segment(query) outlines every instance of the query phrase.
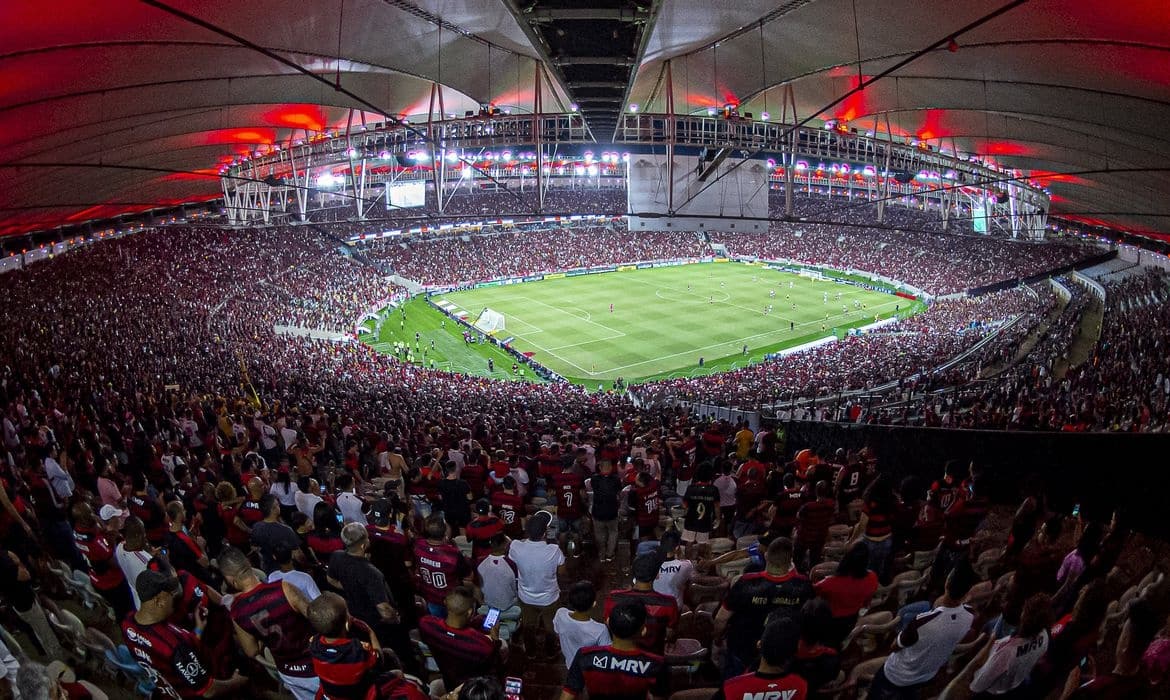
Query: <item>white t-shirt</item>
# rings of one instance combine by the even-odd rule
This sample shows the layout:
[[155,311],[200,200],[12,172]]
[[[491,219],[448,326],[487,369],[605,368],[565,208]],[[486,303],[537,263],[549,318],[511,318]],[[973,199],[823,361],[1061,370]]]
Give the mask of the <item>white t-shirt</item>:
[[316,494],[302,492],[298,489],[294,496],[295,505],[299,511],[303,513],[312,521],[314,508],[318,503],[323,502],[323,498]]
[[735,481],[733,477],[729,475],[721,475],[714,480],[713,484],[719,492],[720,498],[719,503],[721,507],[730,507],[736,505],[736,493],[737,489]]
[[298,570],[294,570],[287,572],[277,569],[269,574],[268,579],[269,583],[285,580],[304,593],[310,603],[322,594],[313,578],[308,574]]
[[573,619],[568,608],[561,608],[555,613],[553,624],[554,630],[558,635],[562,652],[567,668],[571,666],[574,658],[580,648],[590,646],[604,646],[612,643],[610,635],[605,625],[593,620],[581,621]]
[[365,514],[362,511],[363,502],[354,492],[342,492],[336,499],[337,507],[342,516],[344,523],[356,522],[364,525],[368,524]]
[[658,575],[653,584],[653,588],[656,592],[675,597],[680,608],[683,606],[685,589],[693,574],[693,564],[690,560],[665,560],[661,565]]
[[508,557],[516,566],[518,573],[518,595],[521,601],[529,605],[544,607],[556,604],[560,594],[557,576],[557,568],[565,563],[565,558],[558,545],[540,541],[518,540],[511,543]]
[[286,485],[278,481],[273,483],[270,487],[269,491],[277,500],[280,505],[286,507],[293,507],[297,505],[297,496],[299,489],[295,483],[290,482]]
[[152,557],[151,553],[147,550],[130,551],[125,549],[124,543],[119,543],[115,550],[115,558],[124,575],[131,592],[134,604],[136,610],[140,608],[141,604],[135,585],[138,575],[145,570]]
[[517,582],[517,574],[515,565],[505,556],[490,554],[480,564],[477,569],[482,582],[481,587],[485,604],[503,611],[518,605]]
[[287,427],[283,427],[279,430],[284,441],[285,448],[286,452],[295,446],[298,434],[296,430]]
[[997,695],[1011,691],[1027,680],[1035,664],[1048,650],[1049,633],[1045,630],[1035,637],[1024,639],[1011,636],[996,641],[985,663],[976,673],[971,683],[971,690],[976,693],[987,692]]
[[[886,676],[894,685],[905,687],[930,682],[949,659],[955,647],[970,630],[974,619],[972,611],[964,605],[953,607],[939,607],[916,616],[898,638],[898,649],[887,657],[883,669]],[[902,646],[912,628],[917,632],[918,638],[912,645]]]

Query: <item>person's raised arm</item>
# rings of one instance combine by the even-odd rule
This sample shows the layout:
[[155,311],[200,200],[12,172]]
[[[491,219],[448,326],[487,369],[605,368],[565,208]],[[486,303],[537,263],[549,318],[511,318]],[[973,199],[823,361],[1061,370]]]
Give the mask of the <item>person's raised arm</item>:
[[286,579],[282,581],[282,590],[291,607],[300,615],[307,617],[309,601],[303,592],[296,586]]

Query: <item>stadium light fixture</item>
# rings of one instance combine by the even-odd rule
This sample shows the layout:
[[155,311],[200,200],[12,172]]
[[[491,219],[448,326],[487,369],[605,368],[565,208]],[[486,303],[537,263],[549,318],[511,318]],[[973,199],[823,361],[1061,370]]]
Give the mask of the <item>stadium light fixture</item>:
[[338,178],[331,173],[327,172],[317,176],[316,183],[319,188],[331,188],[337,185],[339,181]]
[[594,155],[592,151],[584,151],[584,159],[586,163],[592,163],[594,159]]
[[576,166],[574,169],[574,174],[578,176],[582,176],[585,172],[585,168],[581,166]]
[[773,169],[776,168],[776,161],[777,160],[769,158],[766,162],[769,169]]
[[509,151],[503,151],[500,158],[504,161],[512,161],[512,153]]
[[598,165],[590,165],[588,168],[588,172],[589,176],[597,176],[599,172]]
[[572,103],[569,105],[570,111],[575,113],[578,112],[579,107],[576,103]]
[[771,115],[767,112],[765,111],[761,113],[761,119],[764,121],[769,121]]
[[717,111],[714,107],[709,107],[706,109],[706,113],[708,117],[713,117],[716,115]]
[[357,152],[356,149],[350,148],[347,152],[347,154],[349,158],[353,158],[357,156]]
[[627,152],[622,154],[622,161],[628,163],[630,159],[630,154]]
[[382,160],[389,160],[390,158],[390,153],[384,150],[379,153],[379,158]]
[[632,113],[637,113],[639,108],[638,104],[634,103],[631,103],[628,108],[629,112]]

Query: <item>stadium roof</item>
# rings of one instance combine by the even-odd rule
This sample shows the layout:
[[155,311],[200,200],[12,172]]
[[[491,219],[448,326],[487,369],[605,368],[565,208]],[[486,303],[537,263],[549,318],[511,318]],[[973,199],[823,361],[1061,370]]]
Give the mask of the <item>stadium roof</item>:
[[107,0],[61,0],[50,7],[31,0],[0,2],[0,231],[14,233],[214,196],[220,190],[215,171],[222,162],[308,131],[345,127],[352,107],[355,122],[427,113],[433,81],[444,85],[445,111],[460,115],[485,103],[531,111],[533,75],[538,62],[548,69],[543,98],[546,112],[578,103],[598,141],[609,141],[619,112],[636,102],[644,112],[665,110],[664,61],[671,60],[676,111],[694,112],[732,102],[748,113],[780,115],[785,86],[791,86],[799,119],[839,120],[858,130],[884,129],[887,116],[894,132],[1037,173],[1054,193],[1054,213],[1139,230],[1170,232],[1170,3],[1165,0],[969,0],[943,3],[924,0],[425,0]]

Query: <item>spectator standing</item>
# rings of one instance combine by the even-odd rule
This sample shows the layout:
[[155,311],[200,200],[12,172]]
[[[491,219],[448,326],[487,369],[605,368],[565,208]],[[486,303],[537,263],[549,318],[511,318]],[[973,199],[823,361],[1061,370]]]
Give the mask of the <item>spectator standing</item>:
[[112,607],[118,620],[123,619],[133,608],[133,602],[123,574],[115,559],[115,547],[111,544],[107,534],[99,525],[92,508],[87,502],[82,501],[75,504],[72,508],[74,531],[77,547],[89,565],[89,578],[94,588]]
[[622,488],[620,477],[615,473],[613,463],[608,460],[598,461],[598,472],[589,478],[589,486],[592,492],[591,512],[598,553],[604,563],[611,562],[615,559],[618,536],[618,525],[619,505]]
[[448,525],[439,515],[431,515],[424,525],[425,538],[416,542],[414,548],[414,556],[419,594],[426,600],[429,614],[436,617],[446,617],[446,612],[443,608],[443,602],[454,588],[460,585],[464,579],[471,575],[472,569],[458,547],[448,540]]
[[332,554],[329,560],[329,583],[342,591],[351,612],[360,620],[369,626],[383,643],[395,651],[406,668],[412,672],[419,669],[409,637],[382,573],[369,562],[370,540],[366,528],[358,523],[349,523],[342,530],[342,540],[346,549]]
[[291,527],[281,521],[281,506],[276,496],[269,493],[261,497],[259,504],[264,519],[251,528],[250,538],[252,545],[258,549],[261,556],[261,567],[267,575],[278,567],[273,559],[273,551],[280,546],[294,552],[294,558],[300,554],[300,540]]
[[142,521],[133,515],[125,520],[123,527],[123,541],[118,544],[115,549],[115,558],[124,576],[127,583],[130,587],[135,608],[140,608],[141,602],[137,596],[137,588],[135,583],[139,574],[146,569],[153,555],[146,542],[145,530]]
[[962,603],[972,585],[974,577],[969,565],[955,567],[947,578],[943,595],[936,601],[934,609],[917,615],[897,637],[894,651],[887,658],[882,668],[878,670],[870,686],[869,697],[875,700],[899,700],[919,697],[920,690],[934,679],[940,669],[947,663],[956,646],[970,630],[974,619],[974,612]]
[[638,601],[626,601],[614,608],[606,620],[612,641],[610,645],[582,647],[572,661],[559,700],[572,700],[587,691],[590,700],[664,700],[669,693],[669,670],[662,657],[642,650],[636,642],[646,621],[646,609]]
[[680,616],[678,602],[672,594],[664,594],[654,590],[654,583],[659,571],[659,557],[657,553],[638,556],[633,563],[634,586],[629,589],[612,591],[606,599],[605,610],[607,618],[617,605],[627,601],[637,601],[644,606],[646,613],[646,620],[644,628],[636,641],[641,649],[660,655],[664,653],[668,638],[673,637],[673,630]]
[[278,545],[274,550],[272,556],[277,568],[268,575],[267,580],[269,584],[278,581],[287,581],[299,589],[310,603],[321,595],[319,588],[315,580],[308,573],[295,569],[293,559],[293,552],[285,547]]
[[720,504],[720,493],[718,488],[712,484],[713,468],[710,463],[704,463],[696,469],[694,480],[683,493],[684,499],[683,504],[685,508],[684,521],[681,540],[686,544],[705,543],[709,541],[710,534],[718,525],[718,511]]
[[732,465],[729,461],[723,463],[723,467],[713,484],[719,492],[720,524],[717,530],[723,534],[735,518],[737,498],[736,492],[737,488],[737,483],[732,473]]
[[441,501],[444,518],[451,529],[452,534],[461,534],[471,518],[471,509],[470,505],[473,498],[471,488],[467,482],[460,478],[458,466],[453,463],[448,463],[443,467],[444,477],[437,485],[438,491]]
[[867,548],[868,554],[868,568],[877,574],[880,582],[887,582],[889,578],[889,569],[893,551],[892,525],[896,512],[896,501],[887,477],[880,475],[867,487],[863,498],[864,504],[861,517],[854,531],[853,540],[860,538]]
[[659,549],[664,558],[661,562],[657,576],[654,581],[653,588],[657,593],[674,596],[679,610],[683,609],[685,592],[694,574],[694,564],[690,560],[677,558],[682,552],[680,537],[677,531],[669,530],[660,539]]
[[776,610],[783,616],[799,620],[802,607],[813,595],[813,589],[808,579],[796,571],[792,563],[792,540],[779,536],[769,544],[765,555],[766,567],[765,571],[744,574],[732,586],[715,619],[715,640],[726,640],[726,651],[723,673],[724,679],[739,675],[755,662],[758,651],[754,644],[761,636],[766,619]]
[[[581,534],[581,517],[584,512],[584,479],[575,462],[567,462],[558,473],[553,476],[552,485],[556,496],[558,533],[563,536],[571,532]],[[585,460],[582,452],[581,461]]]
[[475,515],[466,527],[466,535],[472,546],[472,565],[476,567],[491,550],[490,541],[495,535],[504,532],[505,523],[502,518],[492,513],[491,503],[484,497],[475,502]]
[[805,503],[797,510],[794,543],[794,561],[797,568],[807,571],[820,562],[830,527],[836,515],[837,502],[833,499],[828,481],[818,481],[814,487],[815,499]]
[[[558,575],[565,563],[565,557],[559,546],[544,540],[551,518],[547,511],[541,511],[529,519],[526,528],[527,539],[510,543],[508,558],[515,564],[518,576],[518,591],[522,612],[521,625],[525,635],[525,649],[531,655],[536,655],[540,637],[553,634],[552,622],[560,595]],[[551,657],[556,653],[546,647],[544,655]]]
[[[370,561],[386,578],[394,601],[414,601],[415,597],[413,549],[409,531],[399,528],[395,523],[396,504],[400,512],[407,508],[402,502],[380,499],[373,503],[368,514],[370,522],[366,529],[370,540]],[[405,625],[412,628],[418,620],[414,605],[402,605],[399,610]]]
[[815,594],[827,602],[831,616],[831,620],[824,631],[824,639],[832,646],[838,647],[852,629],[862,608],[867,607],[879,585],[876,574],[867,568],[868,552],[863,544],[857,543],[850,548],[837,566],[836,573],[814,584]]
[[[262,645],[270,651],[282,682],[297,700],[313,700],[319,688],[319,681],[314,673],[308,650],[310,627],[306,616],[308,601],[297,587],[290,581],[262,582],[257,576],[249,560],[239,549],[228,548],[221,552],[217,560],[226,583],[237,592],[230,607],[230,614],[236,630],[236,638],[247,657],[254,658],[262,653]],[[274,510],[279,514],[279,507],[274,497],[266,493]]]
[[176,500],[167,504],[166,508],[169,524],[169,530],[165,541],[167,558],[174,568],[189,572],[201,581],[209,585],[215,585],[215,579],[209,567],[209,560],[202,547],[187,531],[187,512],[182,502]]
[[294,502],[297,509],[307,517],[312,519],[316,505],[324,501],[319,494],[321,490],[317,480],[310,477],[300,477],[298,480],[298,488],[294,496]]
[[592,619],[592,612],[596,605],[596,592],[593,584],[587,581],[579,581],[570,588],[567,601],[568,607],[559,609],[554,617],[553,627],[559,639],[561,651],[567,668],[571,668],[573,660],[579,650],[584,647],[609,645],[612,641],[605,625]]
[[518,493],[516,479],[510,475],[502,476],[500,488],[492,493],[490,501],[496,514],[503,520],[505,533],[511,538],[518,538],[523,536],[523,522],[524,504],[523,499]]
[[361,498],[357,495],[353,477],[348,474],[341,474],[336,480],[338,491],[336,502],[338,510],[341,514],[343,523],[358,523],[364,526],[368,524],[364,511],[364,504]]

